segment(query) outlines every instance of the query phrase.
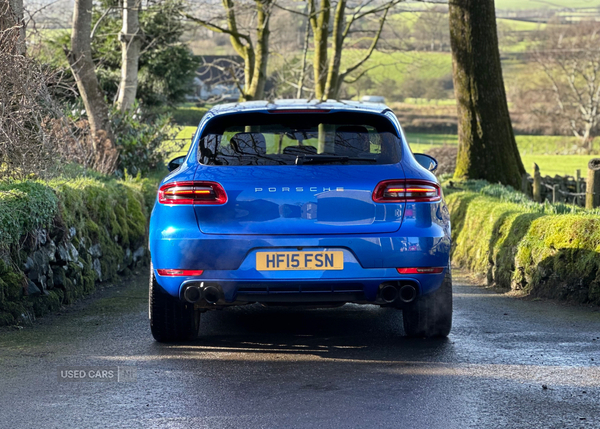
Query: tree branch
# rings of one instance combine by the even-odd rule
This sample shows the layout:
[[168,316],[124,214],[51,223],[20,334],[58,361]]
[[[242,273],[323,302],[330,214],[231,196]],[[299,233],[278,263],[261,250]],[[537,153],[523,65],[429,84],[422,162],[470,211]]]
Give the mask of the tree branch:
[[217,25],[212,23],[192,16],[188,14],[183,14],[186,18],[198,24],[203,26],[211,31],[220,33],[227,34],[240,40],[240,45],[242,39],[249,43],[251,38],[248,35],[240,33],[236,31],[233,31],[227,28],[221,27]]
[[309,15],[309,14],[292,9],[287,8],[276,3],[273,3],[273,6],[284,11],[294,14],[306,17],[310,16]]
[[362,59],[357,62],[353,65],[347,68],[344,72],[340,73],[340,80],[344,80],[346,76],[354,71],[363,65],[370,57],[374,51],[381,36],[382,32],[388,13],[390,9],[396,2],[390,2],[384,10],[384,14],[380,17],[379,21],[380,21],[378,30],[367,52]]
[[356,82],[360,79],[367,73],[372,70],[380,67],[392,65],[390,64],[376,64],[376,65],[363,69],[358,75],[352,78],[348,79],[344,78],[344,83],[352,84]]
[[99,25],[102,21],[111,11],[115,9],[114,7],[108,7],[107,9],[101,16],[95,24],[92,30],[90,35],[90,39],[93,39],[97,30],[99,26]]

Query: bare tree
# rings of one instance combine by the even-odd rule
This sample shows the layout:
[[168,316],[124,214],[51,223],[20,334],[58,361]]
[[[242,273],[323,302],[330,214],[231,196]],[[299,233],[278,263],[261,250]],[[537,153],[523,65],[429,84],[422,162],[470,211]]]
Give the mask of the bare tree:
[[[313,33],[314,50],[313,61],[313,69],[315,85],[315,96],[319,99],[338,99],[343,82],[352,83],[364,75],[366,70],[359,71],[357,76],[351,77],[352,73],[360,69],[369,59],[376,49],[390,9],[404,0],[389,0],[382,3],[376,3],[372,0],[365,0],[354,6],[349,5],[347,0],[338,0],[337,4],[332,3],[331,0],[308,0],[310,13],[309,17]],[[343,49],[353,30],[353,26],[369,18],[374,18],[376,22],[376,28],[372,34],[369,45],[365,52],[359,59],[349,66],[341,69]],[[333,16],[332,31],[329,30],[333,10]],[[328,47],[331,38],[331,48]],[[329,58],[329,48],[332,52]]]
[[118,151],[115,145],[115,140],[109,118],[109,109],[97,79],[91,51],[91,28],[93,0],[75,0],[71,41],[71,50],[65,48],[70,67],[76,80],[77,86],[84,103],[90,126],[96,158],[94,164],[94,168],[105,173],[110,173],[114,170],[118,157]]
[[254,0],[252,11],[255,16],[254,27],[252,32],[248,29],[243,29],[238,22],[238,12],[249,8],[248,4],[237,0],[223,0],[224,15],[220,14],[208,19],[200,18],[187,14],[186,17],[192,21],[212,31],[229,35],[231,44],[235,50],[244,60],[244,80],[243,84],[236,78],[233,69],[230,74],[236,83],[241,94],[241,99],[245,101],[263,99],[265,86],[267,78],[267,68],[269,53],[269,42],[270,30],[269,25],[273,7],[273,0]]
[[449,46],[449,37],[448,28],[446,24],[448,18],[447,14],[448,12],[446,7],[438,6],[434,6],[420,13],[418,18],[414,25],[412,31],[415,42],[415,48],[432,51],[445,51]]
[[565,123],[573,134],[580,139],[582,147],[591,152],[593,148],[593,139],[600,123],[600,23],[593,21],[580,22],[575,25],[551,25],[545,30],[546,36],[541,45],[535,53],[534,58],[547,78],[548,86],[554,97],[556,108],[555,115]]
[[123,0],[123,24],[119,39],[121,43],[122,55],[121,78],[116,105],[119,110],[123,112],[130,109],[134,103],[136,95],[138,82],[138,68],[142,41],[139,20],[139,14],[141,6],[141,0]]
[[61,107],[53,98],[48,88],[49,84],[56,81],[56,75],[49,69],[38,63],[35,59],[23,55],[19,52],[22,41],[20,31],[20,21],[9,8],[7,0],[0,0],[0,166],[0,177],[25,178],[33,174],[37,177],[46,178],[59,174],[65,162],[77,162],[87,167],[90,161],[91,150],[85,124],[76,125],[63,114]]

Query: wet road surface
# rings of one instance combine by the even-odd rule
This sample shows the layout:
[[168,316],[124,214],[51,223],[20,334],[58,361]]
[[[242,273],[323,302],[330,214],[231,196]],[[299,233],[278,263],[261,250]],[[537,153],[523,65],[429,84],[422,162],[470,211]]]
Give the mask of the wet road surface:
[[[0,332],[0,428],[172,427],[177,428],[378,428],[600,428],[600,313],[597,308],[570,307],[552,302],[519,300],[481,289],[459,275],[455,279],[455,324],[447,340],[411,340],[403,337],[400,311],[369,306],[346,306],[336,309],[303,310],[271,309],[253,306],[204,314],[202,338],[194,342],[171,345],[157,344],[150,336],[147,318],[147,293],[142,274],[140,280],[130,282],[127,287],[105,291],[61,315],[49,316],[22,330]],[[136,382],[59,382],[59,369],[66,366],[112,368],[117,365],[136,368]]]

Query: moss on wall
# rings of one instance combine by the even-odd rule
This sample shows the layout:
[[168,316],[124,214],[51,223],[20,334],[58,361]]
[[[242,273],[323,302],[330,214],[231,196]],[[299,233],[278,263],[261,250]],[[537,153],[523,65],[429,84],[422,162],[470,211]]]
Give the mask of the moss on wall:
[[465,190],[457,192],[455,185],[446,198],[451,211],[453,247],[452,259],[454,264],[487,276],[488,283],[505,289],[522,290],[534,296],[563,299],[584,303],[600,304],[600,214],[573,209],[571,213],[559,213],[562,209],[545,205],[536,205],[527,201],[515,202],[508,198],[498,198],[481,191]]
[[154,194],[156,185],[146,180],[130,180],[122,181],[92,178],[81,178],[74,180],[56,180],[46,183],[32,181],[0,182],[0,325],[20,323],[53,311],[94,291],[97,282],[111,282],[120,274],[127,273],[134,266],[147,262],[146,241],[151,189]]

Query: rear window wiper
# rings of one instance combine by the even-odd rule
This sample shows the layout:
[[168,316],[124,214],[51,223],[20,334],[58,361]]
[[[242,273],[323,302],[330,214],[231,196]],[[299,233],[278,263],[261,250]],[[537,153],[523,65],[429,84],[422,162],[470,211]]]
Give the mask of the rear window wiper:
[[358,157],[339,156],[329,155],[320,155],[297,155],[295,163],[297,165],[314,164],[318,164],[335,163],[340,162],[342,163],[352,161],[377,162],[376,158]]

